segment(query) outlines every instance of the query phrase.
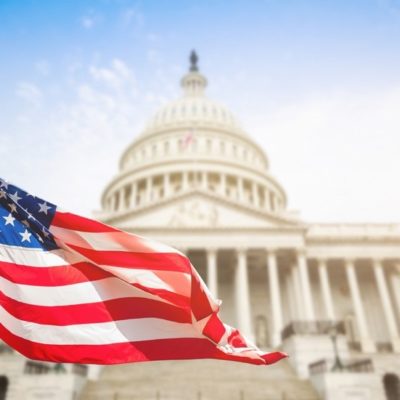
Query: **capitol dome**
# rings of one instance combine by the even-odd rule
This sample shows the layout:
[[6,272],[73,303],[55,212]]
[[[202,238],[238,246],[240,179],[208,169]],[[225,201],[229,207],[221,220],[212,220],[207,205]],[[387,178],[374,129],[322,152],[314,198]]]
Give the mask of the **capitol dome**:
[[[292,219],[286,211],[287,200],[283,188],[269,173],[269,162],[262,148],[246,134],[232,113],[223,105],[207,97],[205,93],[207,79],[199,72],[197,54],[192,52],[190,58],[190,70],[180,81],[183,92],[181,97],[161,107],[149,121],[143,131],[121,156],[119,173],[106,188],[102,197],[102,210],[103,220],[110,223],[126,222],[126,214],[132,215],[148,208],[192,193],[196,193],[255,213],[284,222]],[[198,212],[207,216],[202,223],[206,226],[218,224],[210,212]]]
[[197,71],[197,59],[195,53],[192,54],[193,63],[189,73],[184,76],[181,81],[181,86],[183,89],[183,97],[169,103],[160,109],[149,122],[143,135],[148,135],[160,129],[163,130],[167,127],[194,126],[200,125],[204,127],[215,128],[239,135],[245,135],[240,125],[231,112],[222,104],[212,100],[204,95],[204,91],[207,85],[207,79]]

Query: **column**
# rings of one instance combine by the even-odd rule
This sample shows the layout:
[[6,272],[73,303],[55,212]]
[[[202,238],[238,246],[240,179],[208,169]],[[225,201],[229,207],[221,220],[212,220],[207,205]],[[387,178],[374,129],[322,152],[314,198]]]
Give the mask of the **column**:
[[124,196],[123,189],[121,189],[117,192],[118,196],[117,207],[118,211],[122,211],[124,208]]
[[307,260],[305,255],[304,250],[297,253],[297,259],[299,271],[300,285],[301,293],[304,300],[304,315],[305,319],[311,321],[315,320],[315,315],[312,300],[311,288],[309,280]]
[[149,203],[151,201],[152,191],[152,179],[151,177],[147,177],[146,182],[146,194],[145,199],[146,197],[146,203]]
[[209,189],[208,188],[208,177],[207,172],[203,171],[202,173],[201,171],[201,188],[205,190]]
[[333,304],[332,296],[330,286],[326,260],[319,259],[318,262],[318,270],[320,282],[323,301],[324,304],[325,314],[328,320],[335,321],[336,319]]
[[243,179],[241,177],[237,177],[237,184],[238,200],[242,202],[244,200],[244,196]]
[[398,331],[394,312],[390,298],[382,264],[381,260],[373,259],[373,268],[377,286],[382,305],[383,310],[390,338],[392,343],[393,349],[396,352],[400,352],[400,340]]
[[135,183],[132,183],[130,197],[129,204],[130,202],[130,208],[134,208],[136,206],[137,190],[137,182],[133,182]]
[[252,185],[252,193],[253,201],[255,206],[258,207],[260,206],[260,201],[258,189],[258,186],[256,182],[253,182]]
[[164,197],[169,197],[171,193],[170,179],[170,175],[169,173],[165,173],[163,176],[163,185]]
[[182,173],[182,190],[184,191],[188,190],[189,185],[188,182],[188,172],[186,171]]
[[271,211],[270,197],[268,188],[264,188],[264,206],[266,210]]
[[267,256],[267,263],[269,282],[270,301],[271,307],[272,323],[273,327],[272,332],[272,345],[275,347],[281,343],[281,332],[283,327],[282,312],[281,300],[280,287],[278,273],[276,254],[272,251],[268,251]]
[[218,287],[217,264],[217,250],[215,249],[208,249],[207,252],[207,285],[210,291],[214,296],[216,298],[218,298]]
[[352,299],[355,314],[360,337],[361,347],[362,351],[367,352],[375,352],[375,345],[371,339],[369,333],[362,301],[358,284],[353,260],[345,260],[345,269]]
[[247,265],[247,251],[244,249],[238,249],[237,256],[237,264],[235,274],[235,300],[237,315],[238,327],[241,333],[251,340],[253,339],[251,324],[251,315],[249,291],[249,287]]
[[225,174],[221,174],[220,177],[220,194],[224,196],[226,196],[226,176]]
[[110,204],[110,208],[112,212],[116,211],[116,195],[115,193],[111,196],[110,201],[111,199]]
[[396,303],[397,309],[397,315],[399,319],[400,317],[400,265],[395,265],[394,269],[390,275],[390,282],[394,296],[394,299]]
[[269,194],[270,198],[270,207],[271,211],[275,211],[276,209],[276,198],[275,193],[271,191]]

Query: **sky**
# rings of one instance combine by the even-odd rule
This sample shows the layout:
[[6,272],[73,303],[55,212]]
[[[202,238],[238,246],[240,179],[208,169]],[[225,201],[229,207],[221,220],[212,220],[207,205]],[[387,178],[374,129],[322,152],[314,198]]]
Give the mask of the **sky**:
[[299,211],[302,219],[309,222],[400,223],[400,217],[400,111],[400,0],[303,1],[299,0],[161,1],[100,0],[92,1],[0,0],[0,176],[66,210],[89,216],[98,208],[102,190],[117,172],[119,158],[123,151],[141,132],[146,122],[160,106],[180,95],[179,80],[188,68],[188,56],[191,49],[198,51],[200,68],[209,81],[208,96],[228,106],[240,121],[245,130],[264,148],[270,161],[270,170],[287,191],[290,209]]

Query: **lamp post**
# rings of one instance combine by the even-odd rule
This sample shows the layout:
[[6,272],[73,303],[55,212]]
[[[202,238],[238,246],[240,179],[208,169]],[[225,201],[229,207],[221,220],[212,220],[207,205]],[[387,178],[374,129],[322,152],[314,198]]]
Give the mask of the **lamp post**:
[[344,368],[343,364],[339,356],[338,348],[337,344],[338,324],[338,323],[333,322],[328,329],[328,332],[332,341],[334,356],[334,363],[331,370],[333,372],[338,371],[342,371]]

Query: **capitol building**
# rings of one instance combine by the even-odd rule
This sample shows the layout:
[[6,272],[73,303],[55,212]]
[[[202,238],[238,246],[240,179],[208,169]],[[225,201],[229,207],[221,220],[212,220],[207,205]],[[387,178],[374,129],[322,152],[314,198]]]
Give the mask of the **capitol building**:
[[288,208],[285,189],[270,172],[270,161],[264,151],[241,126],[227,108],[206,96],[207,78],[199,71],[197,55],[192,51],[189,71],[181,80],[182,96],[162,107],[148,122],[147,126],[121,156],[118,172],[105,188],[101,200],[102,208],[95,217],[118,228],[155,239],[177,248],[188,256],[213,294],[222,301],[221,316],[224,322],[236,327],[264,350],[280,349],[289,354],[289,358],[271,366],[263,367],[214,360],[170,361],[109,366],[95,372],[84,366],[63,366],[60,372],[50,364],[28,361],[4,346],[0,346],[0,400],[40,399],[125,400],[131,399],[146,400],[400,400],[400,224],[309,224]]

